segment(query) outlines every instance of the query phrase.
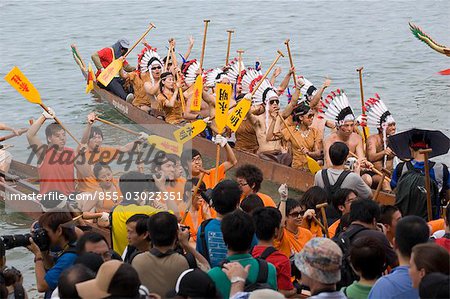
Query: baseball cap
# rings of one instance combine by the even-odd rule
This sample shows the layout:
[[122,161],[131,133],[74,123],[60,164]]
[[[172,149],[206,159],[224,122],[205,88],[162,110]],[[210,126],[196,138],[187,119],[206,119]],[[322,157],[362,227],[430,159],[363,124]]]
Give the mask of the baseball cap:
[[128,49],[130,45],[130,44],[129,40],[125,38],[122,38],[118,40],[118,42],[122,48],[124,48]]
[[177,280],[176,284],[175,289],[167,294],[167,298],[172,298],[176,296],[180,296],[200,299],[201,298],[216,298],[218,295],[216,287],[214,282],[208,275],[208,274],[199,269],[188,269],[181,273]]
[[117,296],[125,298],[134,298],[139,295],[139,288],[141,284],[136,270],[130,265],[117,260],[113,260],[103,263],[94,279],[76,284],[77,291],[80,297],[84,299],[98,299],[113,296]]
[[333,284],[340,281],[341,277],[340,267],[342,263],[342,257],[343,255],[341,250],[337,244],[331,240],[326,238],[315,238],[306,243],[306,244],[301,252],[295,255],[294,263],[301,273],[306,275],[311,278],[324,284]]

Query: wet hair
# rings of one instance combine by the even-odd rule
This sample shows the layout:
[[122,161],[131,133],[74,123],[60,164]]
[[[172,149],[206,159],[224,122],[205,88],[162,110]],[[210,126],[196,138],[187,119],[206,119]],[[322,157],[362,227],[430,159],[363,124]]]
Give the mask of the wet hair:
[[223,239],[228,249],[233,251],[240,252],[244,252],[249,250],[254,236],[255,230],[254,224],[250,215],[240,210],[237,210],[233,212],[226,215],[221,222],[221,230],[223,235]]
[[261,184],[263,180],[263,174],[261,170],[257,167],[255,165],[249,164],[245,164],[238,168],[236,171],[235,177],[238,178],[244,178],[249,186],[254,192],[258,192],[260,190]]
[[240,204],[240,208],[245,212],[251,214],[253,210],[254,210],[257,208],[264,207],[264,204],[260,197],[256,194],[251,194],[244,198]]
[[[140,236],[144,234],[146,232],[148,232],[148,219],[150,218],[148,215],[144,214],[135,214],[133,215],[127,219],[126,224],[133,223],[131,222],[136,222],[136,228],[135,226],[136,233]],[[149,237],[148,240],[150,240]]]
[[415,265],[418,270],[424,269],[426,274],[434,272],[439,272],[444,274],[449,275],[450,253],[444,248],[434,243],[425,243],[423,244],[418,244],[412,248],[413,260]]
[[107,245],[108,243],[106,239],[102,234],[95,232],[85,232],[80,238],[77,242],[76,247],[77,254],[80,255],[86,252],[86,251],[85,247],[86,243],[91,243],[96,244],[102,241],[104,241]]
[[316,186],[314,186],[310,188],[305,192],[300,200],[301,205],[306,207],[306,209],[316,209],[316,205],[327,202],[327,193],[323,188]]
[[380,208],[381,212],[379,222],[386,225],[391,225],[392,223],[393,214],[399,210],[398,208],[392,205],[382,205]]
[[111,172],[111,167],[107,164],[105,163],[99,162],[95,164],[93,168],[93,172],[96,179],[100,178],[99,177],[99,174],[101,170],[105,169],[109,169]]
[[46,226],[54,232],[61,226],[62,232],[62,236],[70,243],[74,243],[77,239],[75,231],[75,227],[71,224],[72,220],[71,213],[59,210],[57,212],[56,210],[51,212],[47,212],[43,214],[39,217],[39,225],[42,227]]
[[169,246],[173,244],[177,238],[178,230],[178,222],[176,216],[168,212],[160,212],[151,216],[148,221],[148,229],[153,245],[158,246]]
[[380,207],[375,201],[367,199],[358,199],[353,201],[350,208],[350,218],[351,222],[358,221],[368,224],[372,224],[374,220],[378,220],[380,216]]
[[342,188],[336,191],[331,199],[332,204],[335,209],[340,213],[339,206],[344,206],[345,204],[346,199],[351,193],[355,193],[353,194],[357,195],[356,191],[346,188]]
[[253,221],[255,228],[256,237],[260,240],[265,241],[269,241],[273,239],[275,235],[276,229],[280,228],[282,217],[281,212],[277,209],[273,207],[261,207],[263,208],[258,208],[253,211],[252,216]]
[[89,138],[89,140],[93,138],[95,134],[96,135],[100,135],[102,138],[103,140],[103,134],[102,130],[98,127],[92,127],[90,131]]
[[76,286],[77,283],[80,283],[85,281],[90,280],[95,278],[95,273],[89,268],[82,264],[76,264],[62,272],[59,278],[58,283],[58,290],[59,298],[64,299],[76,299],[80,298],[77,291]]
[[55,134],[59,131],[64,130],[62,126],[59,124],[55,122],[48,125],[45,130],[45,134],[48,141],[48,138]]
[[218,214],[224,215],[232,212],[236,209],[240,199],[242,191],[241,191],[237,182],[230,180],[223,180],[217,184],[214,188],[212,192],[212,205]]
[[406,257],[410,257],[411,255],[412,249],[415,245],[428,242],[430,233],[429,228],[425,220],[420,217],[414,215],[410,215],[404,217],[398,222],[395,233],[395,242],[396,246],[401,254]]
[[383,271],[384,271],[386,263],[386,255],[383,247],[381,243],[377,239],[370,237],[363,237],[357,239],[351,244],[350,253],[350,261],[353,267],[356,271],[360,272],[362,278],[369,280],[372,280],[381,277]]
[[338,166],[343,165],[346,160],[349,153],[349,149],[347,145],[345,143],[341,142],[335,142],[330,146],[329,151],[329,156],[331,161],[334,166]]

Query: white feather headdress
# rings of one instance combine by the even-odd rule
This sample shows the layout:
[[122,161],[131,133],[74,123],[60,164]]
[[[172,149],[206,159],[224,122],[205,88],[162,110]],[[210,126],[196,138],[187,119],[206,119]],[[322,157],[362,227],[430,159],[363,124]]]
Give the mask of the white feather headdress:
[[[237,81],[239,76],[239,62],[237,58],[234,58],[229,64],[230,67],[227,73],[229,79],[231,83],[232,84],[236,84]],[[242,75],[242,71],[246,69],[245,68],[243,61],[241,61],[240,66],[241,64],[240,70],[241,68],[241,73]]]
[[190,85],[194,83],[196,79],[197,75],[197,72],[199,68],[200,67],[198,62],[194,59],[186,62],[183,65],[182,72],[184,75],[186,84]]
[[303,80],[305,84],[304,85],[300,90],[301,93],[306,101],[309,103],[311,98],[317,93],[317,89],[309,80],[302,76],[298,76],[299,79]]
[[384,124],[396,123],[394,119],[384,103],[380,98],[378,94],[375,94],[375,98],[371,98],[367,100],[364,107],[367,115],[367,125],[372,126],[379,128],[382,128]]
[[351,121],[356,120],[352,109],[349,103],[348,99],[343,90],[338,89],[330,93],[326,98],[321,101],[322,108],[318,110],[320,114],[319,117],[335,122],[337,126],[341,125],[346,121]]
[[159,55],[156,51],[156,48],[151,48],[153,47],[147,46],[141,53],[138,57],[138,59],[139,69],[141,73],[149,72],[150,66],[153,64],[159,64],[162,68],[162,64],[161,59]]
[[206,81],[205,85],[208,87],[212,88],[214,87],[216,83],[218,83],[224,78],[228,78],[227,75],[227,73],[222,69],[224,68],[214,68],[216,69],[212,69],[205,72],[205,77]]

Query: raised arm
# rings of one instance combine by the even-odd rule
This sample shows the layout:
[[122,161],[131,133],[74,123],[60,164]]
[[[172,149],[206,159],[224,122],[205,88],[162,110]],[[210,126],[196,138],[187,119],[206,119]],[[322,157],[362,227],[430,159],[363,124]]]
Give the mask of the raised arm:
[[288,196],[288,189],[287,184],[283,184],[279,187],[278,191],[280,195],[280,201],[279,206],[278,208],[282,216],[281,223],[281,228],[278,235],[276,239],[280,240],[283,234],[283,230],[285,226],[286,220],[286,204]]
[[194,45],[194,40],[193,36],[190,36],[189,39],[189,45],[184,57],[185,60],[189,60],[188,59],[191,53],[192,49]]
[[279,88],[278,86],[278,91],[283,92],[288,87],[290,80],[292,76],[292,74],[295,69],[296,68],[290,68],[288,72],[281,82]]
[[298,102],[300,95],[300,88],[304,85],[299,85],[299,81],[297,84],[298,85],[293,95],[292,96],[291,100],[287,106],[284,109],[281,114],[281,116],[285,119],[291,115],[294,109]]
[[97,69],[98,70],[104,69],[103,68],[103,66],[102,66],[100,58],[98,53],[97,51],[95,52],[91,55],[91,58],[93,62]]
[[280,75],[282,70],[281,67],[276,67],[274,71],[270,79],[271,80],[269,80],[273,87],[274,84],[275,86],[275,81],[278,76]]
[[325,89],[329,87],[331,83],[331,80],[328,78],[326,78],[323,84],[317,91],[310,103],[310,107],[313,108],[315,108],[319,103],[325,90]]

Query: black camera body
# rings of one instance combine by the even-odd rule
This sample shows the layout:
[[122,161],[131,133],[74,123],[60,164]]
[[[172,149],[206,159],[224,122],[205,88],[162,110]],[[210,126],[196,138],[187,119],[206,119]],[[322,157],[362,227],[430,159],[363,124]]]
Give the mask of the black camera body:
[[40,249],[41,251],[45,251],[49,249],[50,245],[50,240],[45,230],[39,227],[34,230],[33,234],[26,234],[8,235],[0,236],[0,241],[4,246],[6,250],[18,247],[25,247],[31,244],[29,238],[31,237],[36,244]]

